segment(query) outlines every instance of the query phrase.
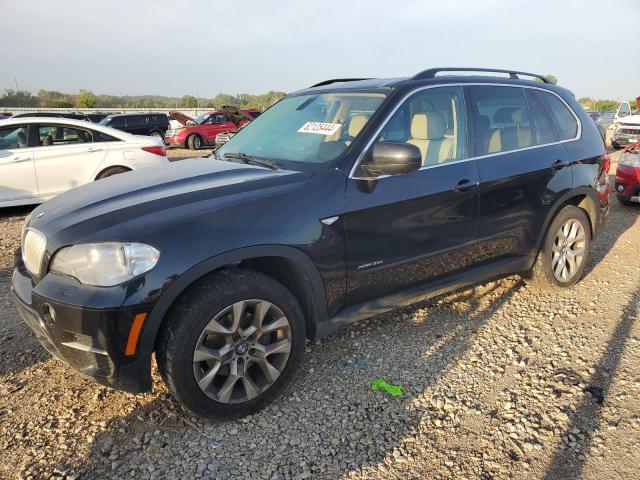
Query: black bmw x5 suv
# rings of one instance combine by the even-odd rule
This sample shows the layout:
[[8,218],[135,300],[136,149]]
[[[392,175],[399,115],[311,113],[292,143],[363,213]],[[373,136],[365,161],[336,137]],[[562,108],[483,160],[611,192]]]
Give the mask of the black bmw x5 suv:
[[[589,257],[590,242],[602,226],[609,207],[608,161],[599,131],[568,90],[550,84],[541,76],[518,72],[474,69],[429,69],[409,78],[329,80],[287,96],[256,119],[209,158],[176,162],[167,167],[129,172],[69,191],[35,209],[25,223],[21,250],[16,253],[12,286],[22,315],[47,349],[79,371],[113,387],[136,393],[151,389],[150,363],[154,351],[161,375],[179,401],[198,414],[211,417],[234,417],[254,411],[267,403],[290,382],[303,354],[305,339],[323,338],[342,325],[500,275],[518,271],[541,288],[568,288],[581,278]],[[474,70],[482,73],[452,75],[452,70]]]

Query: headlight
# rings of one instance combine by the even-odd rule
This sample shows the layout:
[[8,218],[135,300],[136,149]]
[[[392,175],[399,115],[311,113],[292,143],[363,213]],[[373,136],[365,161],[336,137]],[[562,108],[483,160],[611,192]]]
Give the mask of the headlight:
[[619,164],[624,165],[635,167],[640,167],[640,154],[624,153],[620,156],[619,163]]
[[159,250],[144,244],[134,243],[104,242],[100,243],[78,244],[60,249],[54,256],[50,266],[50,271],[75,278],[81,283],[89,285],[108,287],[118,285],[152,269],[156,264],[159,258]]

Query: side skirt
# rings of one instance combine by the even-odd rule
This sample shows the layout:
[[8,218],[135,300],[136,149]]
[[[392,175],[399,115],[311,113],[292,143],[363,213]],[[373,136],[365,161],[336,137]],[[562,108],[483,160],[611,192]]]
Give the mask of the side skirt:
[[495,262],[451,275],[439,280],[418,286],[357,305],[344,308],[334,317],[317,325],[316,339],[324,338],[346,325],[387,312],[394,309],[406,306],[484,281],[507,274],[516,273],[530,269],[535,257],[520,257],[503,259]]

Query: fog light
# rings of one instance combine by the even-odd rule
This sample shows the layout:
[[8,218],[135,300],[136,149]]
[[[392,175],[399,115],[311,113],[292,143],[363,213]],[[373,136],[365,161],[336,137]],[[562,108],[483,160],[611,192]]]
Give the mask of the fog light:
[[623,192],[625,188],[625,186],[621,184],[620,183],[617,187],[617,189],[619,192]]
[[54,309],[49,305],[44,303],[43,308],[43,316],[47,323],[53,324],[56,320],[56,315]]

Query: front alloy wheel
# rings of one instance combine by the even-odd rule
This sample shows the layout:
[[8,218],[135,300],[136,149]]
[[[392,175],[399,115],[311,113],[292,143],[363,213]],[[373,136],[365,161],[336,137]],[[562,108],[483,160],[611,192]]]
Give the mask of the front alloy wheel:
[[265,300],[251,299],[234,303],[221,311],[206,325],[197,342],[193,357],[194,374],[200,388],[209,398],[222,403],[241,403],[253,399],[268,389],[281,374],[288,361],[291,348],[291,327],[285,314],[276,306]]
[[165,318],[157,341],[156,356],[159,369],[165,382],[178,401],[193,412],[204,417],[227,419],[246,415],[262,408],[276,397],[291,381],[302,359],[305,341],[305,319],[296,297],[278,281],[259,272],[238,268],[232,268],[216,272],[198,282],[183,294]]

